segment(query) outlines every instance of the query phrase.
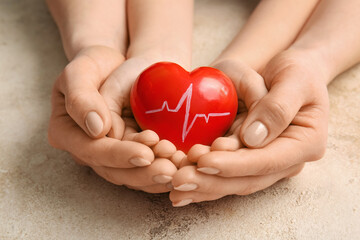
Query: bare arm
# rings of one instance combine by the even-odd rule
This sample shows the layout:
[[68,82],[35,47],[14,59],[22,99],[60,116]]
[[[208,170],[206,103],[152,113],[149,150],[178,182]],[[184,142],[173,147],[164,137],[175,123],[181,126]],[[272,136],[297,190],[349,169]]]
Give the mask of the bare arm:
[[156,4],[152,1],[132,0],[128,2],[128,12],[130,45],[127,56],[129,58],[141,55],[155,55],[169,61],[173,61],[179,63],[185,67],[190,67],[192,35],[193,9],[193,0],[155,0]]
[[47,0],[48,7],[53,16],[55,21],[58,26],[62,39],[65,52],[70,61],[81,49],[92,46],[100,45],[109,47],[121,51],[123,55],[125,54],[127,42],[126,25],[126,13],[125,0],[108,0],[104,1],[100,0]]
[[[69,151],[78,162],[92,167],[100,176],[113,183],[150,192],[165,192],[170,190],[165,186],[177,169],[170,160],[164,158],[176,150],[171,143],[160,143],[157,134],[149,130],[140,133],[135,127],[134,119],[122,112],[130,108],[129,103],[129,93],[133,82],[143,69],[154,62],[164,60],[176,61],[181,64],[190,65],[190,58],[192,1],[158,0],[141,1],[131,0],[127,2],[127,10],[124,0],[49,0],[48,5],[60,30],[65,50],[70,61],[56,82],[53,93],[53,109],[49,129],[49,140],[53,146]],[[131,34],[131,49],[128,53],[126,15],[128,13],[129,26]]]
[[232,58],[239,59],[247,64],[255,70],[260,71],[268,62],[271,58],[281,51],[287,48],[295,39],[319,1],[320,0],[310,0],[306,1],[298,0],[290,0],[286,1],[280,0],[262,0],[254,11],[245,25],[230,44],[216,60]]
[[291,48],[294,49],[306,50],[321,62],[323,63],[323,70],[327,77],[327,84],[337,75],[344,71],[348,68],[360,61],[360,1],[356,0],[339,1],[335,0],[323,0],[319,5],[307,24]]

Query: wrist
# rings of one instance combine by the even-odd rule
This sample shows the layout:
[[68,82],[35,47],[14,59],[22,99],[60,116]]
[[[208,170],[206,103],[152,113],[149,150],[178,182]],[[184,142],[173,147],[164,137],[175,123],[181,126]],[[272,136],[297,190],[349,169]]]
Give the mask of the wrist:
[[[109,47],[100,45],[95,45],[97,46],[91,46],[81,49],[74,57],[74,59],[79,58],[83,58],[84,56],[87,60],[91,61],[91,63],[96,65],[98,69],[108,69],[109,66],[112,66],[123,63],[125,59],[124,55],[119,52],[119,51]],[[113,70],[109,69],[108,71],[110,72]],[[114,63],[114,65],[111,64],[112,63]]]
[[255,55],[251,56],[251,54],[245,54],[247,53],[239,54],[241,53],[234,54],[233,52],[225,51],[219,55],[211,64],[210,66],[213,66],[222,63],[229,62],[227,63],[233,62],[242,63],[240,64],[245,65],[257,72],[260,74],[265,67],[267,63],[267,62],[264,61],[265,59],[255,57]]
[[66,55],[69,60],[73,59],[76,55],[85,50],[91,48],[99,46],[105,47],[120,52],[123,56],[125,51],[125,50],[122,49],[119,39],[109,37],[99,36],[91,36],[94,34],[86,34],[78,33],[76,34],[63,35],[62,39],[64,50]]
[[243,66],[241,68],[247,69],[251,69],[255,71],[253,68],[239,57],[233,56],[228,56],[224,57],[219,57],[212,62],[209,66],[220,70],[226,72],[227,72],[228,69],[232,69],[233,70],[239,67],[239,66]]
[[337,74],[333,67],[331,63],[331,58],[326,50],[321,44],[317,44],[314,42],[310,45],[293,44],[287,51],[292,53],[296,57],[302,58],[303,61],[317,69],[319,76],[324,82],[327,86],[330,82]]
[[139,58],[143,59],[148,62],[156,63],[157,62],[166,61],[173,62],[178,64],[187,70],[190,70],[191,66],[191,49],[186,47],[180,47],[154,46],[146,48],[146,47],[139,48],[130,46],[126,55],[127,59],[135,58]]

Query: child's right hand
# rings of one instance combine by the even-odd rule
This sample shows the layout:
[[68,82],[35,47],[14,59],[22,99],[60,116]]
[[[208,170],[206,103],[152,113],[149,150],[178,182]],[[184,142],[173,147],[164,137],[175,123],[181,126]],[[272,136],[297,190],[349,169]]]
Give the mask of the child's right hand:
[[55,83],[52,95],[52,112],[49,127],[49,141],[52,146],[70,152],[77,162],[91,167],[102,177],[113,183],[149,192],[166,192],[170,190],[166,187],[166,183],[170,182],[177,169],[175,165],[167,158],[173,155],[176,149],[170,142],[160,141],[156,133],[151,131],[140,132],[129,110],[129,92],[133,82],[143,69],[152,63],[142,59],[125,61],[124,55],[115,50],[107,47],[95,46],[80,51],[77,55],[66,67]]

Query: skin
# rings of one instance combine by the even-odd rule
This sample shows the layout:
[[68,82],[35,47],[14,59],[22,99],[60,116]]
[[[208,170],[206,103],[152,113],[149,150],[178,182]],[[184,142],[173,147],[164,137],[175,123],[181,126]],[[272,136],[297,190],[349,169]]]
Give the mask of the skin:
[[[233,81],[240,97],[239,113],[227,136],[215,140],[211,146],[195,145],[186,156],[167,141],[160,141],[156,133],[149,131],[140,132],[131,114],[128,97],[130,88],[137,75],[145,68],[154,62],[166,60],[176,62],[188,69],[190,65],[192,1],[158,0],[156,5],[149,1],[135,0],[128,1],[126,10],[124,1],[93,1],[89,5],[87,0],[49,0],[48,5],[60,30],[66,54],[70,62],[55,83],[52,98],[53,109],[49,129],[49,141],[53,146],[70,152],[77,162],[92,167],[100,176],[113,183],[148,192],[164,192],[176,187],[169,195],[174,206],[183,206],[193,202],[209,201],[233,194],[246,195],[268,187],[281,179],[293,176],[300,172],[305,162],[320,159],[325,151],[327,132],[328,102],[326,85],[338,74],[359,61],[359,4],[357,0],[350,0],[345,3],[336,0],[312,1],[300,1],[262,0],[245,26],[212,65],[226,73]],[[259,134],[251,126],[255,121],[263,123],[266,134]]]
[[[193,5],[192,1],[159,0],[155,5],[149,1],[133,0],[127,2],[120,0],[103,1],[93,0],[90,5],[88,0],[48,0],[47,4],[60,30],[65,52],[70,61],[55,83],[52,95],[52,111],[48,132],[50,145],[70,152],[77,162],[90,167],[103,178],[115,184],[149,192],[166,192],[170,190],[168,184],[177,170],[176,166],[181,160],[172,156],[176,151],[175,145],[165,140],[159,141],[157,134],[152,131],[140,131],[131,114],[129,102],[129,93],[132,85],[136,78],[145,68],[158,61],[171,61],[179,64],[186,68],[190,67],[191,51],[192,12]],[[170,29],[182,29],[169,36],[167,35]]]
[[[320,2],[295,41],[285,50],[275,55],[263,68],[259,67],[268,91],[261,99],[256,99],[250,90],[244,90],[244,101],[248,111],[243,121],[235,122],[230,134],[236,136],[248,146],[248,148],[233,149],[219,148],[196,146],[189,153],[187,161],[197,164],[183,167],[176,173],[172,182],[175,190],[171,192],[170,198],[174,206],[183,206],[193,202],[209,201],[233,194],[242,195],[247,195],[265,188],[282,179],[293,176],[300,172],[305,162],[317,160],[322,157],[326,148],[328,114],[329,108],[327,86],[335,76],[360,61],[360,45],[358,41],[360,34],[359,18],[360,3],[356,0],[351,0],[346,3],[334,0],[328,0]],[[264,140],[255,146],[246,143],[244,136],[250,124],[255,121],[261,121],[268,128],[268,133]],[[227,59],[222,68],[231,76],[236,76],[236,72],[240,69],[244,69],[241,59],[234,57],[233,61]],[[225,137],[221,139],[224,147],[229,139]],[[208,174],[200,171],[205,168]],[[180,188],[184,183],[187,188]],[[255,83],[252,87],[256,88]],[[196,153],[200,150],[201,154]]]

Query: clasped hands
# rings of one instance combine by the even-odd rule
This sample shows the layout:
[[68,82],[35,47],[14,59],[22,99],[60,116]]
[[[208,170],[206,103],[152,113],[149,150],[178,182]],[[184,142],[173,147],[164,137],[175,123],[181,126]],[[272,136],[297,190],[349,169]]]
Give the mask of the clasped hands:
[[231,194],[246,195],[263,189],[284,178],[288,178],[295,175],[301,171],[305,162],[316,160],[322,157],[325,151],[327,134],[328,101],[326,84],[324,78],[318,70],[316,60],[312,61],[308,54],[294,49],[287,50],[274,57],[267,65],[260,75],[238,59],[221,59],[213,63],[212,67],[218,68],[232,79],[239,97],[239,107],[238,116],[226,136],[216,139],[211,146],[195,145],[186,155],[176,149],[172,143],[166,140],[160,140],[156,133],[150,130],[140,131],[131,113],[129,101],[129,93],[132,85],[136,78],[145,68],[163,59],[152,56],[139,56],[127,59],[116,50],[101,46],[93,46],[80,51],[74,59],[68,64],[55,83],[52,94],[52,111],[49,128],[49,141],[52,146],[69,152],[78,163],[89,166],[100,176],[112,183],[151,193],[170,192],[170,199],[174,206],[183,206],[193,202],[214,200]]

